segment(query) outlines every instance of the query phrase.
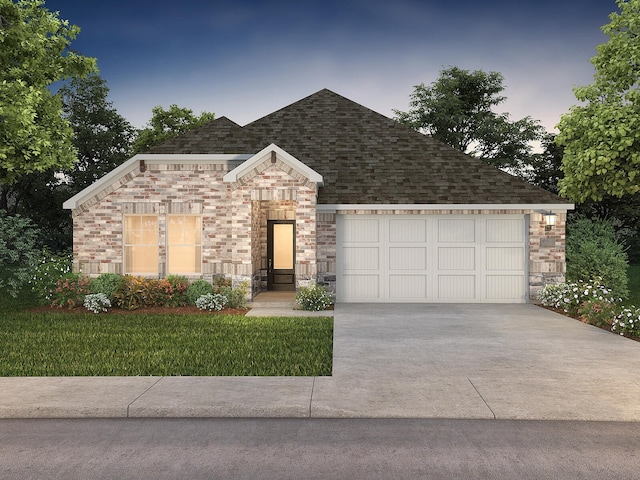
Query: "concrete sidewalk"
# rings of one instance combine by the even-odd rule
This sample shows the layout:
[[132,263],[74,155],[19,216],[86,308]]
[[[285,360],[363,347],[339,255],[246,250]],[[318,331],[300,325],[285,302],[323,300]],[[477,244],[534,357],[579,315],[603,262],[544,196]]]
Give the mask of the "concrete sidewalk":
[[331,377],[128,377],[0,378],[0,418],[90,417],[384,417],[640,421],[640,344],[532,305],[390,305],[338,304],[334,313],[334,371]]

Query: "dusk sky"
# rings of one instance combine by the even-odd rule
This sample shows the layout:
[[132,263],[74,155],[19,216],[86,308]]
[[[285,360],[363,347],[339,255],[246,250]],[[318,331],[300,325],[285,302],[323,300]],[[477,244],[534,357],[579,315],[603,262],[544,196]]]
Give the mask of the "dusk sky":
[[607,40],[600,29],[617,8],[614,0],[446,0],[343,0],[339,1],[155,0],[46,0],[45,6],[83,29],[71,47],[85,55],[97,57],[101,75],[107,82],[114,107],[136,127],[141,127],[150,119],[152,106],[176,104],[198,112],[209,111],[244,125],[325,87],[391,118],[394,108],[406,111],[414,85],[435,82],[441,69],[454,66],[470,70],[499,71],[505,78],[507,102],[495,110],[510,113],[512,121],[528,115],[538,120],[551,132],[563,114],[576,102],[571,88],[592,82],[593,68],[589,62],[597,45]]

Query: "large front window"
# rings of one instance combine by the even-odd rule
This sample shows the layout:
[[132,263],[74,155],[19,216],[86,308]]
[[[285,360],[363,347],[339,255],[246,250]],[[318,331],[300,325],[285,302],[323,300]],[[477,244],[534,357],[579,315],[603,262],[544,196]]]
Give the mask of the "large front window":
[[126,215],[124,228],[125,246],[125,273],[130,274],[158,274],[158,218],[154,215]]
[[201,217],[190,215],[168,215],[167,247],[168,273],[173,274],[201,274]]

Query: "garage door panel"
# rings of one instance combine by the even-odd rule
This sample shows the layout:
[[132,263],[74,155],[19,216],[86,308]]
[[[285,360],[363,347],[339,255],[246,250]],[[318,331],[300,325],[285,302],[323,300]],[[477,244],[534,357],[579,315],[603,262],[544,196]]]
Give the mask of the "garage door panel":
[[376,243],[380,241],[380,225],[381,219],[376,219],[365,218],[361,219],[351,219],[343,224],[343,241],[346,243]]
[[378,270],[380,267],[380,249],[376,247],[346,247],[343,249],[344,259],[345,270]]
[[438,249],[438,269],[447,271],[454,270],[476,270],[476,251],[475,247],[442,247]]
[[423,247],[393,247],[389,249],[389,270],[427,270],[427,248]]
[[474,219],[438,219],[438,241],[441,243],[474,243],[476,237],[475,233],[476,225]]
[[524,275],[487,275],[486,280],[486,292],[487,299],[496,300],[523,300],[524,284]]
[[500,271],[511,270],[520,271],[524,270],[524,248],[502,247],[495,248],[493,247],[486,248],[486,269],[489,271]]
[[428,283],[426,275],[389,275],[389,297],[392,299],[402,299],[423,301],[427,294],[427,287]]
[[441,300],[471,300],[476,298],[476,275],[438,275],[438,298]]
[[522,244],[524,241],[524,219],[486,219],[486,239],[487,243],[515,243]]
[[345,297],[355,299],[375,299],[379,298],[381,294],[380,289],[379,275],[345,275],[343,279],[345,290]]
[[389,243],[427,243],[427,223],[426,219],[389,219]]

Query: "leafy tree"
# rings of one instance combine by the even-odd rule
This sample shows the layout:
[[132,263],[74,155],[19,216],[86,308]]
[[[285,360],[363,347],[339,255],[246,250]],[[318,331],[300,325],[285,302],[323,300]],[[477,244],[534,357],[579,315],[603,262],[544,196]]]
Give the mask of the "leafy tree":
[[531,168],[527,170],[524,176],[530,183],[545,189],[553,193],[558,194],[559,190],[558,183],[563,176],[561,169],[563,150],[555,141],[555,135],[551,134],[545,134],[541,142],[543,148],[543,152],[532,155],[531,160]]
[[422,84],[416,86],[410,98],[410,110],[406,112],[395,110],[397,120],[411,127],[466,153],[473,155],[497,167],[521,173],[530,162],[533,154],[530,142],[542,139],[543,129],[538,122],[528,117],[512,122],[507,113],[497,114],[492,109],[505,101],[506,97],[500,95],[504,90],[503,77],[499,72],[469,71],[454,67],[440,71],[440,78],[429,86]]
[[78,160],[72,169],[65,172],[71,184],[73,193],[77,193],[125,161],[129,157],[135,130],[125,118],[121,116],[107,99],[109,91],[106,81],[97,74],[92,74],[84,78],[76,78],[59,90],[64,106],[64,116],[72,126],[74,134],[73,143],[78,153]]
[[71,50],[70,45],[81,29],[59,18],[57,13],[48,11],[44,6],[44,0],[0,0],[0,184],[12,184],[25,174],[45,171],[52,168],[69,168],[75,160],[75,154],[72,144],[72,130],[68,122],[61,117],[62,107],[60,97],[52,93],[48,87],[60,80],[83,76],[96,69],[95,59],[84,57]]
[[590,60],[596,69],[592,85],[575,88],[573,93],[582,104],[571,108],[569,113],[563,115],[558,126],[560,133],[556,139],[564,148],[563,168],[564,176],[560,183],[560,193],[577,202],[583,202],[589,199],[599,201],[607,194],[618,197],[640,192],[640,0],[616,0],[619,11],[609,15],[610,22],[602,27],[602,31],[610,38],[607,42],[598,46],[596,55]]
[[0,287],[11,296],[16,297],[21,287],[27,284],[31,276],[33,269],[40,257],[40,250],[38,243],[40,233],[30,220],[19,215],[10,216],[0,209]]
[[214,113],[207,112],[203,112],[198,116],[194,115],[191,109],[179,107],[173,103],[168,110],[164,110],[161,106],[157,106],[152,109],[152,117],[147,127],[139,131],[133,147],[133,153],[139,153],[144,152],[153,146],[177,135],[198,127],[215,119]]

